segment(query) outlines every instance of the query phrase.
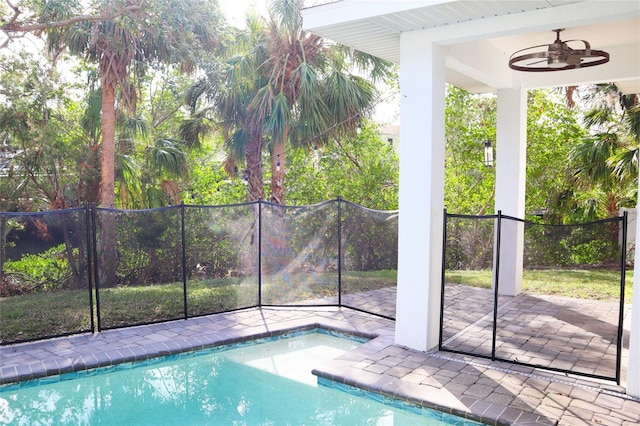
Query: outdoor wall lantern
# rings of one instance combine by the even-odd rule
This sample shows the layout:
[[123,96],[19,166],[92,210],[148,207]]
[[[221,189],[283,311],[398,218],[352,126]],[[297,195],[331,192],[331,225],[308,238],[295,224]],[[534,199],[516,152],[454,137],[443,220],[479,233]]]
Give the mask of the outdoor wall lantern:
[[488,167],[493,167],[494,163],[493,148],[491,141],[487,140],[484,144],[484,165]]

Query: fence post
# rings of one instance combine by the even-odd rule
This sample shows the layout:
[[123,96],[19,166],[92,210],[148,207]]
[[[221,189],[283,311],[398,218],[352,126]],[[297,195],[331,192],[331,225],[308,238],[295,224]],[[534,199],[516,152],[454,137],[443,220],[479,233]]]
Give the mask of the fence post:
[[6,255],[5,252],[5,242],[6,228],[7,218],[0,211],[0,281],[4,281],[4,268]]
[[441,278],[440,311],[440,324],[439,328],[438,349],[440,352],[442,349],[443,338],[444,316],[445,289],[446,257],[447,235],[447,210],[446,207],[443,211],[443,229],[442,252]]
[[338,210],[338,225],[337,229],[338,247],[338,302],[338,306],[342,308],[342,242],[341,229],[342,225],[341,208],[342,199],[341,196],[337,196]]
[[94,265],[93,271],[95,279],[96,307],[97,329],[99,332],[102,331],[101,320],[100,302],[99,287],[99,260],[97,247],[98,243],[97,238],[97,209],[95,203],[94,203],[91,210],[93,242],[92,250],[93,252]]
[[262,202],[262,198],[258,198],[257,202],[258,204],[258,218],[257,216],[258,224],[258,306],[262,308]]
[[628,227],[628,212],[624,211],[622,218],[622,230],[621,253],[621,274],[620,289],[619,312],[617,336],[616,349],[616,371],[615,375],[616,383],[620,386],[621,380],[621,364],[622,352],[623,330],[624,312],[625,304],[626,264],[627,239]]
[[187,282],[186,248],[185,227],[185,209],[184,200],[181,203],[181,251],[182,249],[181,257],[182,269],[183,291],[183,299],[184,315],[184,319],[188,319]]
[[94,333],[95,331],[94,310],[93,305],[93,284],[92,257],[91,232],[92,228],[91,211],[92,211],[89,203],[85,203],[85,229],[87,265],[87,276],[89,292],[90,324],[91,332]]
[[499,277],[500,259],[501,233],[502,211],[498,209],[497,219],[496,240],[495,238],[496,244],[495,251],[496,255],[493,273],[494,294],[493,313],[492,342],[492,353],[491,358],[494,362],[496,358],[497,323],[498,315],[499,291]]

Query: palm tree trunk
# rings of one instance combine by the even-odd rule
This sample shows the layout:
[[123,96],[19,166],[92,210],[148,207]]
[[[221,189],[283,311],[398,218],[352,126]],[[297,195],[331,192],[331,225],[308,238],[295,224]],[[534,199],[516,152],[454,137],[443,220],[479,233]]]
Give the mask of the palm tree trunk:
[[[101,191],[101,207],[111,208],[115,207],[115,185],[114,181],[115,167],[115,124],[116,120],[115,111],[115,80],[109,72],[102,77],[102,115],[101,119],[102,131]],[[116,285],[116,264],[117,256],[115,215],[109,212],[101,216],[101,241],[99,245],[99,286],[110,287]]]
[[102,131],[102,151],[101,174],[101,197],[100,201],[102,207],[113,208],[115,205],[115,187],[114,178],[115,156],[115,125],[116,121],[115,108],[115,84],[112,79],[107,76],[102,79],[102,115],[101,119]]
[[[284,207],[276,206],[271,206],[271,221],[270,232],[263,236],[269,249],[266,255],[263,265],[266,265],[266,272],[270,273],[287,274],[289,270],[290,258],[289,248],[287,244],[288,228],[286,217],[286,211]],[[282,141],[278,141],[273,145],[272,156],[272,171],[271,185],[272,189],[271,202],[276,204],[284,205],[285,197],[284,177],[285,171],[285,141],[287,140],[288,128],[286,128]]]
[[248,198],[248,202],[252,202],[264,198],[262,159],[262,137],[259,131],[257,132],[251,131],[250,139],[246,147],[245,151],[247,163]]
[[272,174],[271,184],[272,188],[271,201],[274,203],[283,205],[285,202],[285,189],[284,185],[285,167],[285,146],[288,135],[288,127],[284,133],[283,139],[281,141],[277,141],[273,146],[271,170]]

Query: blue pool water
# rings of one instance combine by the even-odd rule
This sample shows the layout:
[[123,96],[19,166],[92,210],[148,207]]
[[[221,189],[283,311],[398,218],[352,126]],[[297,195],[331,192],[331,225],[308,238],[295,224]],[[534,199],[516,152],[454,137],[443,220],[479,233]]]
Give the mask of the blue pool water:
[[373,399],[318,385],[310,369],[357,346],[358,342],[321,333],[311,333],[259,344],[245,345],[222,351],[214,350],[172,356],[159,360],[125,364],[45,379],[0,388],[0,423],[20,425],[93,425],[98,424],[121,425],[297,425],[415,425],[470,424],[474,423],[438,412],[422,411],[422,415],[378,402]]

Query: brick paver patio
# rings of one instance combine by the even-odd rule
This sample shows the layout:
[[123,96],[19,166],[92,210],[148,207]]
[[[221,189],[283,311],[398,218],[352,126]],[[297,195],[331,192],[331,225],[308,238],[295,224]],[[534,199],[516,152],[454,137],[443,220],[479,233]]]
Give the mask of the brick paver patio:
[[[323,327],[376,337],[345,355],[324,365],[318,365],[313,373],[323,379],[347,384],[490,424],[634,425],[640,423],[640,401],[625,394],[624,387],[613,382],[555,373],[540,369],[447,352],[429,351],[424,353],[394,345],[394,322],[347,308],[263,308],[170,322],[0,347],[0,384],[116,363],[239,341],[302,328]],[[580,318],[569,315],[574,309],[571,299],[528,297],[516,298],[499,314],[510,321],[500,338],[500,350],[510,356],[516,352],[508,344],[517,338],[538,339],[530,349],[537,354],[539,346],[549,351],[550,364],[565,355],[567,347],[574,346],[575,359],[562,360],[595,371],[610,371],[608,355],[599,360],[595,352],[609,353],[610,343],[601,341],[603,335],[609,335],[610,320],[607,311],[595,303],[593,312],[580,307]],[[451,298],[448,309],[459,306],[461,316],[448,319],[446,341],[453,346],[486,339],[485,316],[469,312],[468,305],[476,296],[476,307],[482,307],[482,295],[461,287],[456,298]],[[395,291],[382,291],[360,299],[351,295],[350,305],[361,303],[386,309],[395,303]],[[558,341],[538,335],[547,328],[560,337]]]

